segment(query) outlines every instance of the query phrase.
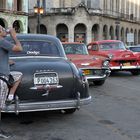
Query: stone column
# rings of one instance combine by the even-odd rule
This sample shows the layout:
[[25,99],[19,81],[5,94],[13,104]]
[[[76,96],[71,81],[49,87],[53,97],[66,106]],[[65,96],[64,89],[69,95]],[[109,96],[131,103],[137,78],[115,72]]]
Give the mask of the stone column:
[[7,0],[6,9],[13,10],[13,1],[9,0]]
[[74,26],[72,25],[68,25],[68,36],[69,40],[67,41],[71,42],[74,42]]
[[87,44],[91,42],[92,40],[92,28],[93,27],[89,26],[87,28],[87,33],[86,42]]
[[99,24],[99,28],[98,32],[99,30],[98,36],[98,40],[102,40],[103,38],[103,25],[101,24]]
[[22,11],[28,13],[28,0],[22,0]]

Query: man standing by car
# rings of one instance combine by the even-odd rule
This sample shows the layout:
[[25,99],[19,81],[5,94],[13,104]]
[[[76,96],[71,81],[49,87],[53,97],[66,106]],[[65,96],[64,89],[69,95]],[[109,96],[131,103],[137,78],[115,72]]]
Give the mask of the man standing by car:
[[[7,32],[0,24],[0,126],[1,124],[1,112],[3,108],[4,108],[8,93],[9,93],[8,99],[9,101],[13,100],[14,96],[14,94],[21,80],[22,74],[21,72],[12,72],[11,75],[13,75],[14,84],[12,86],[9,92],[8,82],[5,82],[9,80],[10,71],[9,64],[9,52],[12,51],[16,52],[21,51],[22,51],[22,47],[18,39],[17,40],[15,29],[11,28]],[[0,138],[8,138],[11,136],[6,132],[4,132],[4,131],[0,129]],[[14,42],[14,44],[11,43],[5,39],[5,38],[7,34],[11,34],[10,35]]]

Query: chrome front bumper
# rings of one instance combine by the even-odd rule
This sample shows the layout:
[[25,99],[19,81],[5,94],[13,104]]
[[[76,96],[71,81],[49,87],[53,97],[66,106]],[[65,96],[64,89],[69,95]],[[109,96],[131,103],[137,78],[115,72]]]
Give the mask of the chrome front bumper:
[[106,70],[104,74],[105,75],[86,75],[86,79],[89,80],[93,81],[100,80],[104,80],[110,75],[111,71],[110,70]]
[[135,69],[140,69],[140,66],[113,66],[115,67],[110,67],[111,70],[129,70],[132,69],[130,70]]
[[17,104],[12,104],[8,106],[4,106],[6,107],[1,111],[4,112],[10,113],[14,113],[18,114],[20,112],[27,112],[40,111],[53,110],[57,110],[66,109],[77,108],[77,110],[80,106],[89,104],[91,101],[91,96],[90,96],[87,98],[82,99],[78,98],[73,100],[66,100],[52,101],[48,101],[44,102],[46,101],[40,102],[20,103],[20,102],[16,105]]

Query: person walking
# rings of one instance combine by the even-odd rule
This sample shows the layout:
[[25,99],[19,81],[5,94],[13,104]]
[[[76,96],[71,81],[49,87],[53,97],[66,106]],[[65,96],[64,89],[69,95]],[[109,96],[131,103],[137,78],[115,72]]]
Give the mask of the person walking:
[[[22,47],[20,41],[17,39],[15,29],[10,27],[8,33],[5,28],[3,28],[0,24],[0,138],[8,138],[12,135],[8,135],[10,134],[6,132],[1,129],[1,114],[2,110],[5,106],[6,100],[8,97],[8,101],[12,101],[14,97],[14,94],[21,80],[22,74],[21,72],[15,72],[17,71],[11,72],[10,73],[9,59],[9,52],[12,51],[16,52],[21,51],[22,51]],[[10,80],[9,79],[9,75],[11,74],[13,77],[14,82],[11,88],[9,89],[8,83],[6,81]],[[11,38],[14,40],[14,44],[13,44],[5,39],[5,37],[8,35],[6,34],[10,34]],[[9,92],[9,96],[8,94]]]

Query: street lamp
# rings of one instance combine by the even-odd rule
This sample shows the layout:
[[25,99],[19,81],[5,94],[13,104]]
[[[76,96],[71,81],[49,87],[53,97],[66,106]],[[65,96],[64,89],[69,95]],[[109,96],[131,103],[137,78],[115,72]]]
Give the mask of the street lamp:
[[38,0],[37,2],[37,6],[34,7],[34,13],[37,14],[37,33],[40,33],[40,15],[44,13],[44,9],[41,7],[40,6],[40,1]]

